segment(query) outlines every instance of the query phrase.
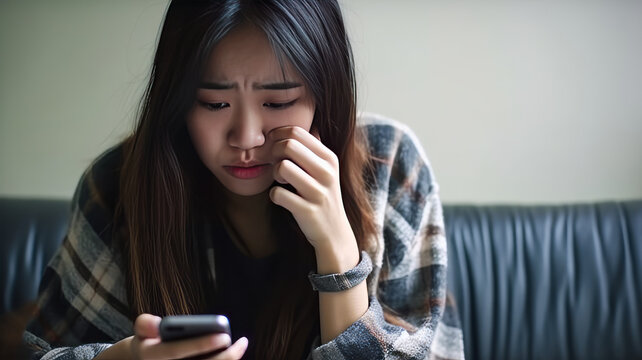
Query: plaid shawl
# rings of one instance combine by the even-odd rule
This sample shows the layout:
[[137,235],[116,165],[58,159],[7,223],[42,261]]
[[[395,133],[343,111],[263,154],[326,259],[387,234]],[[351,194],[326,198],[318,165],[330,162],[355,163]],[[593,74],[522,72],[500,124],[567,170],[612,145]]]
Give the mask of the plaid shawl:
[[[361,114],[359,121],[367,136],[371,155],[374,160],[374,175],[370,182],[370,197],[379,230],[374,248],[366,249],[371,256],[374,268],[368,279],[369,307],[366,313],[335,339],[322,345],[316,337],[307,359],[463,359],[463,338],[454,304],[446,297],[447,250],[441,205],[433,172],[418,140],[407,127],[395,121],[371,114]],[[62,245],[47,267],[40,286],[37,313],[22,337],[35,358],[50,359],[60,358],[71,359],[92,358],[115,342],[133,334],[133,327],[127,302],[122,255],[112,245],[111,210],[117,195],[118,170],[121,157],[120,148],[116,147],[100,156],[82,176],[72,201],[72,214],[67,235]]]

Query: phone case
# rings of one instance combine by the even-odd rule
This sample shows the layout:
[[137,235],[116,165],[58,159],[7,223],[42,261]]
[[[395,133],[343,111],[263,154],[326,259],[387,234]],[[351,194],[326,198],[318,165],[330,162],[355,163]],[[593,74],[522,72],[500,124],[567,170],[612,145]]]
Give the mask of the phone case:
[[159,327],[160,335],[163,342],[189,338],[204,335],[218,333],[226,333],[231,336],[230,326],[227,317],[220,315],[180,315],[176,316],[167,316],[162,319]]

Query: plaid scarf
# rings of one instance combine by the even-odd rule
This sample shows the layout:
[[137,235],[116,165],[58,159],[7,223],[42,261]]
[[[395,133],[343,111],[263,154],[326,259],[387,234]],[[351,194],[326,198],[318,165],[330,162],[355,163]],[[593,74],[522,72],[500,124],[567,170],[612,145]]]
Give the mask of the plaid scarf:
[[[321,346],[318,336],[308,354],[309,359],[464,359],[463,340],[456,309],[446,293],[447,250],[441,205],[438,194],[438,187],[429,162],[414,134],[404,125],[377,115],[363,113],[359,117],[359,123],[367,136],[370,155],[374,159],[373,178],[369,180],[370,197],[378,229],[374,248],[366,249],[371,256],[374,268],[368,279],[369,307],[366,313],[336,338]],[[115,147],[102,154],[82,176],[72,201],[72,214],[68,231],[62,245],[48,265],[40,285],[37,314],[24,333],[24,342],[36,358],[90,359],[116,342],[133,334],[133,324],[129,317],[122,255],[112,245],[111,213],[104,199],[117,199],[116,191],[122,152],[121,147]]]

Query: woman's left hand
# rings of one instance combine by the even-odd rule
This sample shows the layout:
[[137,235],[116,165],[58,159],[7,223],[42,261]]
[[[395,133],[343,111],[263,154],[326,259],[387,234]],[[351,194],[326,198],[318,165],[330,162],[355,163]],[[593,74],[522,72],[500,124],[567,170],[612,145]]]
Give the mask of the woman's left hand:
[[270,197],[272,201],[290,211],[310,243],[315,248],[318,260],[322,256],[342,258],[353,264],[341,266],[349,268],[355,265],[354,258],[358,261],[359,252],[355,237],[345,211],[342,200],[339,173],[339,162],[337,156],[321,142],[319,138],[302,128],[295,126],[287,126],[273,129],[268,135],[268,140],[273,141],[272,154],[274,159],[273,174],[276,181],[282,184],[289,184],[296,189],[296,194],[279,185],[271,188]]

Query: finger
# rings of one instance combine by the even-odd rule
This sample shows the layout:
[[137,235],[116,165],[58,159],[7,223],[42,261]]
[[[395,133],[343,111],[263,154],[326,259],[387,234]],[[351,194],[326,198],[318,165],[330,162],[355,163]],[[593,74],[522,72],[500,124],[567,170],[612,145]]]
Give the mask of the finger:
[[281,171],[278,169],[283,166],[283,162],[287,161],[288,160],[283,160],[275,163],[272,168],[273,170],[273,176],[274,180],[281,184],[288,184],[287,180],[281,175]]
[[280,162],[274,166],[273,175],[274,179],[283,184],[291,184],[296,190],[298,195],[309,201],[317,202],[325,194],[323,188],[316,180],[290,160],[287,159]]
[[270,190],[269,194],[272,201],[274,203],[285,208],[289,211],[294,215],[299,214],[310,206],[310,204],[298,195],[280,186],[275,186]]
[[147,339],[142,341],[140,352],[142,358],[171,359],[183,358],[211,352],[217,350],[226,348],[231,344],[231,340],[228,334],[222,333],[220,334],[208,335],[182,340],[177,340],[169,342],[158,342],[157,339]]
[[314,178],[324,184],[329,184],[334,178],[334,172],[332,165],[316,154],[296,139],[289,138],[287,139],[281,140],[274,144],[272,151],[272,154],[276,160],[275,162],[283,159],[290,159]]
[[136,318],[134,326],[136,336],[143,338],[154,338],[159,337],[159,326],[161,319],[160,317],[149,314],[141,314]]
[[233,360],[239,359],[243,356],[247,349],[249,342],[247,338],[243,337],[239,339],[232,345],[224,351],[215,355],[208,359],[213,360],[220,360],[235,359]]
[[283,127],[275,128],[268,133],[268,139],[275,142],[286,139],[296,139],[318,156],[327,161],[331,161],[336,155],[320,141],[320,139],[316,137],[309,132],[302,128],[297,126],[285,126]]

